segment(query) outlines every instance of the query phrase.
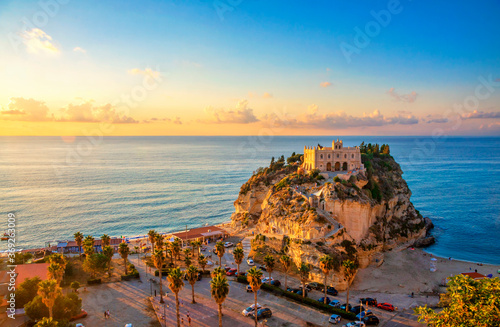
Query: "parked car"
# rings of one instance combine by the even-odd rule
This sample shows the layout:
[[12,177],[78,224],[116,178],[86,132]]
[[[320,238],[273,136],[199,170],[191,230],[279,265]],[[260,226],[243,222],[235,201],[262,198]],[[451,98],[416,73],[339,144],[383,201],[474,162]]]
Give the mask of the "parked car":
[[[302,295],[302,289],[300,288],[289,288],[291,287],[287,288],[287,291],[298,294],[298,295]],[[306,294],[305,294],[307,297],[307,291],[306,289]]]
[[227,247],[232,247],[234,244],[231,242],[225,242],[224,247],[229,248]]
[[365,317],[371,315],[373,315],[373,312],[370,310],[363,310],[365,311],[360,311],[356,316],[356,317],[358,320],[362,320]]
[[355,306],[349,309],[352,313],[357,314],[364,310],[363,306],[359,305]]
[[[243,310],[242,313],[244,316],[248,316],[249,314],[254,312],[255,304],[253,304]],[[258,302],[257,305],[257,309],[261,309],[262,307]]]
[[379,323],[379,318],[373,315],[366,315],[362,320],[365,324],[366,325],[378,325]]
[[345,303],[341,305],[340,308],[341,309],[345,311],[350,311],[351,307],[352,308],[351,304],[349,304],[347,309],[346,310],[346,305]]
[[266,284],[270,284],[270,282],[274,280],[272,277],[265,277],[261,279],[262,283]]
[[389,303],[385,302],[383,303],[379,303],[377,306],[378,308],[389,311],[394,311],[395,309],[393,305]]
[[241,272],[238,273],[237,271],[235,274],[236,277],[241,276],[245,277],[246,276],[246,272],[239,271]]
[[[333,287],[329,286],[327,286],[327,294],[330,295],[336,296],[338,295],[338,291]],[[324,292],[324,287],[323,289],[320,290]]]
[[131,324],[126,324],[125,327],[133,327],[133,325]]
[[233,268],[229,269],[226,273],[227,276],[233,276],[237,273],[237,269],[236,268]]
[[[322,297],[318,299],[318,302],[324,303],[325,298],[323,297]],[[331,301],[332,300],[328,297],[326,297],[326,304],[329,304]]]
[[282,284],[281,283],[279,280],[273,280],[269,283],[272,285],[278,287]]
[[224,269],[226,273],[231,269],[233,268],[229,267],[224,267]]
[[88,315],[86,311],[82,309],[80,313],[79,314],[74,316],[69,319],[69,321],[72,321],[80,319],[87,317],[87,315]]
[[331,306],[336,308],[340,308],[341,304],[342,303],[338,300],[334,299],[328,304]]
[[250,285],[247,285],[246,287],[246,291],[249,292],[253,292],[253,291]]
[[367,305],[373,306],[377,306],[377,300],[373,298],[361,298],[360,301],[362,304]]
[[[257,311],[257,319],[268,318],[269,318],[272,316],[272,312],[271,309],[267,308],[262,308]],[[248,317],[252,317],[254,320],[254,313],[252,313],[248,315],[250,316]]]
[[345,325],[342,326],[344,327],[365,327],[365,323],[361,321],[353,321],[355,322],[350,322]]
[[323,288],[323,284],[315,282],[311,282],[311,283],[306,284],[306,287],[309,287],[309,290],[313,289],[318,290],[322,290]]
[[329,323],[331,323],[336,324],[340,322],[342,318],[341,317],[341,316],[334,314],[332,314],[329,319]]
[[255,264],[253,260],[254,259],[249,258],[247,259],[247,263],[249,266],[253,266]]
[[261,271],[267,271],[267,268],[265,266],[260,265],[256,268],[263,270]]
[[85,327],[83,324],[79,323],[78,323],[74,326],[77,327]]

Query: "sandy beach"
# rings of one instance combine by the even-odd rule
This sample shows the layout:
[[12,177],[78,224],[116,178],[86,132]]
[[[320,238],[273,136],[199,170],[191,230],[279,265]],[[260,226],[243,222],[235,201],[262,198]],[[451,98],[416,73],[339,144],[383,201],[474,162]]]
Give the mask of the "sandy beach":
[[[494,265],[484,264],[481,266],[475,263],[468,262],[445,258],[436,257],[420,249],[405,249],[399,250],[395,250],[384,253],[384,263],[378,267],[374,266],[368,267],[359,271],[352,286],[354,290],[359,291],[398,294],[412,294],[429,295],[436,292],[444,292],[446,288],[440,287],[445,279],[445,278],[465,272],[472,272],[476,271],[484,275],[493,274],[494,277],[500,276],[497,272],[500,267],[500,265]],[[437,258],[436,265],[437,270],[433,272],[430,271],[431,258]]]

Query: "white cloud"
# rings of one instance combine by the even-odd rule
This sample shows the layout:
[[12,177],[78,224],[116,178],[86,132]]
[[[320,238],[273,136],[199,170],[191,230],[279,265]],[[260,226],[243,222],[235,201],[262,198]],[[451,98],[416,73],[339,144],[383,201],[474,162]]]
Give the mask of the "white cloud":
[[223,124],[227,123],[238,124],[247,124],[259,121],[254,114],[252,109],[248,107],[248,100],[240,100],[235,109],[228,110],[222,109],[217,109],[212,107],[208,107],[204,110],[209,116],[209,118],[205,120],[201,120],[200,122],[211,123]]
[[35,100],[31,98],[27,99],[20,97],[10,98],[10,101],[7,106],[8,109],[0,111],[0,119],[8,120],[25,121],[48,121],[53,120],[53,117],[49,116],[49,109],[44,102]]
[[160,76],[160,72],[152,70],[151,68],[147,68],[143,70],[142,70],[138,68],[134,68],[127,71],[129,75],[137,75],[150,76],[155,79],[156,79]]
[[495,119],[500,118],[500,112],[486,112],[474,110],[472,113],[470,113],[462,115],[462,119]]
[[72,50],[75,52],[79,52],[85,54],[86,52],[86,50],[80,47],[76,47]]
[[62,113],[60,121],[83,122],[107,122],[121,124],[138,123],[138,121],[127,115],[117,111],[111,104],[107,104],[100,106],[95,106],[90,100],[81,104],[76,105],[70,104],[65,108],[61,109],[61,113]]
[[40,29],[34,28],[28,31],[25,31],[20,34],[26,47],[28,52],[38,54],[38,53],[53,54],[57,54],[61,51],[54,45],[52,41],[52,37],[50,36]]
[[267,99],[273,98],[273,95],[267,92],[265,92],[262,97],[262,98]]
[[324,88],[328,87],[332,85],[333,84],[327,81],[324,82],[320,83],[320,86]]
[[402,101],[406,102],[411,103],[415,102],[418,95],[415,91],[413,91],[408,94],[400,95],[396,92],[394,88],[390,88],[386,93],[391,96],[394,100],[398,101]]

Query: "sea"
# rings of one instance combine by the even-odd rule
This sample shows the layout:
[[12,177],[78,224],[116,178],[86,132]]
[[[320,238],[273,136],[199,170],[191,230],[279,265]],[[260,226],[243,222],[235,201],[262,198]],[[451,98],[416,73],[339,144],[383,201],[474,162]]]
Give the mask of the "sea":
[[[241,186],[257,168],[269,165],[272,157],[289,156],[294,152],[303,153],[304,146],[331,146],[331,142],[340,136],[263,136],[220,137],[190,136],[134,137],[0,137],[0,232],[7,228],[9,214],[15,216],[16,234],[16,247],[20,249],[44,246],[48,242],[71,239],[76,231],[97,237],[105,233],[117,237],[144,235],[151,229],[166,232],[229,221]],[[436,226],[432,233],[438,241],[426,250],[438,256],[475,262],[500,264],[500,165],[500,137],[407,137],[341,136],[345,146],[355,146],[362,142],[369,143],[389,144],[392,155],[401,166],[412,193],[411,201],[424,216],[431,218]],[[0,242],[0,251],[7,248],[6,242]]]

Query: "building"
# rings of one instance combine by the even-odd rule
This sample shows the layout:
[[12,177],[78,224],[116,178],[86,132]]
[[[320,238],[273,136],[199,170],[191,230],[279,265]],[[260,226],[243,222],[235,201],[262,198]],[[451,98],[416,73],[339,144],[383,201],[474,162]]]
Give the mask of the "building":
[[332,147],[323,147],[319,146],[313,147],[304,146],[304,160],[303,167],[308,171],[316,169],[320,170],[320,172],[335,171],[345,171],[364,170],[364,166],[361,161],[361,155],[359,147],[344,147],[342,140],[337,139],[337,141],[332,141]]
[[[79,248],[75,240],[69,240],[67,241],[58,241],[56,248],[58,253],[79,253],[80,249],[83,254],[83,248]],[[115,252],[118,251],[119,244],[125,241],[121,238],[110,238],[110,245],[114,250]],[[94,251],[98,253],[102,252],[102,239],[94,239]]]
[[174,238],[180,239],[183,245],[188,242],[198,240],[204,242],[207,240],[216,240],[225,237],[228,233],[223,229],[216,226],[205,226],[203,227],[195,228],[184,231],[171,234]]
[[16,265],[16,272],[17,273],[16,280],[16,288],[18,288],[21,283],[25,281],[25,279],[30,279],[34,277],[39,277],[42,281],[47,279],[47,270],[50,263],[38,263],[34,264],[28,264]]

